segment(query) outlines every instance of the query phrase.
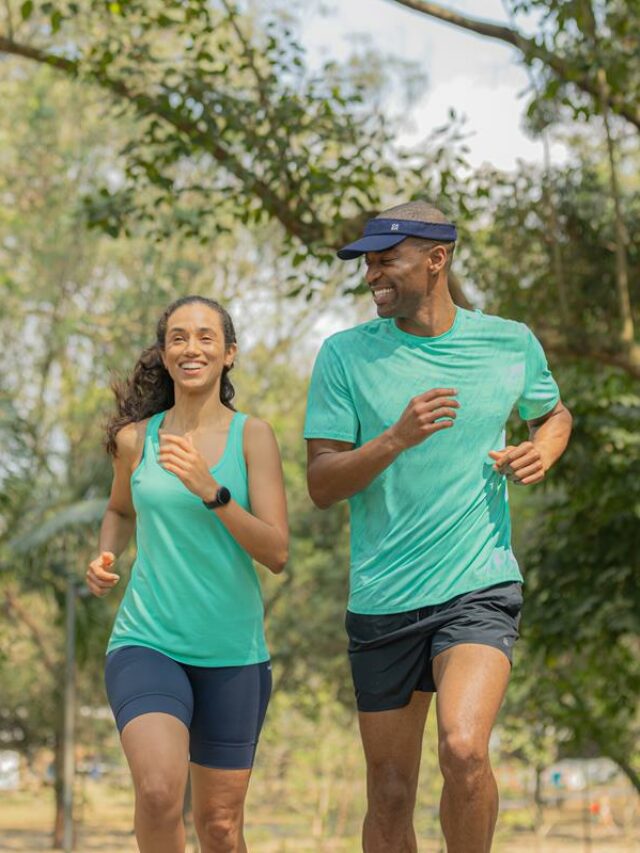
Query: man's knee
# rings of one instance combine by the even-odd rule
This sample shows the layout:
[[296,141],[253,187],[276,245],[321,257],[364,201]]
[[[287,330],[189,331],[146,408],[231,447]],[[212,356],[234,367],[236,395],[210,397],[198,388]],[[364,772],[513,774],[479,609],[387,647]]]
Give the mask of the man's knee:
[[208,808],[194,814],[194,821],[201,844],[204,851],[219,851],[219,853],[234,853],[237,849],[242,830],[243,812],[242,806],[234,807],[217,805]]
[[411,817],[415,803],[415,780],[412,775],[392,761],[379,761],[368,766],[369,811],[374,811],[380,817],[389,816],[396,820]]
[[472,787],[477,782],[485,775],[490,766],[488,751],[488,747],[485,741],[476,737],[471,733],[458,730],[446,734],[439,740],[439,760],[441,770],[446,781],[452,784],[458,784]]

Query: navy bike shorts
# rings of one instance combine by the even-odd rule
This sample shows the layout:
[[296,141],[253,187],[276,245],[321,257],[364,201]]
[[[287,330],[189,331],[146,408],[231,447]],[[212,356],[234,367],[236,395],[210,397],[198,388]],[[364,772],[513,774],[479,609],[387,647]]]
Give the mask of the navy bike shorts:
[[487,645],[501,650],[511,662],[513,647],[517,639],[522,603],[521,583],[507,582],[464,594],[442,603],[404,612],[377,615],[360,614],[347,611],[345,625],[349,639],[349,655],[358,708],[361,712],[400,709],[408,704],[414,691],[436,692],[433,670],[433,659],[448,648],[464,643]]
[[108,698],[120,733],[131,720],[146,713],[159,712],[171,715],[182,721],[190,733],[190,760],[195,764],[217,769],[246,769],[252,766],[271,691],[271,665],[269,661],[243,666],[219,667],[203,667],[184,664],[150,648],[139,646],[125,646],[110,652],[106,659],[105,679]]

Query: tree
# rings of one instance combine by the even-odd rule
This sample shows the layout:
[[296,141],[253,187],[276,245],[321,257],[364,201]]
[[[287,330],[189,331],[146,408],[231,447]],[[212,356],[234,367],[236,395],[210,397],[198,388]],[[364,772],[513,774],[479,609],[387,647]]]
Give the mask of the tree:
[[[595,62],[593,52],[595,45],[593,39],[584,36],[593,32],[594,13],[589,0],[510,0],[508,4],[511,14],[539,12],[541,20],[537,36],[531,37],[516,26],[508,26],[461,14],[442,4],[423,0],[392,0],[424,15],[484,37],[497,40],[516,48],[526,63],[541,68],[546,82],[545,95],[553,99],[558,97],[561,85],[585,95],[597,109],[604,105],[640,130],[640,77],[637,66],[638,16],[629,13],[629,3],[622,0],[598,0],[595,18],[606,44],[606,57],[599,53]],[[606,63],[609,82],[603,94],[601,72],[603,59]]]
[[312,248],[319,255],[346,240],[366,212],[379,204],[377,177],[394,172],[383,155],[389,141],[381,115],[369,116],[362,106],[362,92],[337,76],[332,65],[313,77],[305,72],[302,51],[290,31],[273,19],[261,23],[241,15],[233,1],[109,2],[94,0],[80,8],[79,3],[22,3],[19,23],[9,9],[5,16],[5,32],[0,38],[0,51],[46,65],[75,79],[96,85],[109,93],[118,109],[136,118],[136,131],[124,152],[126,184],[118,189],[103,188],[91,207],[93,220],[115,235],[130,220],[142,221],[161,234],[173,228],[203,239],[227,231],[233,219],[257,223],[273,219],[281,224],[285,241],[300,255]]
[[525,642],[525,663],[515,669],[516,694],[507,701],[518,725],[529,724],[533,732],[554,730],[562,755],[607,755],[622,769],[636,789],[640,792],[640,766],[636,746],[640,733],[638,698],[640,694],[640,595],[637,580],[640,564],[640,526],[638,522],[640,499],[640,445],[637,432],[640,400],[635,382],[607,368],[598,371],[580,366],[563,370],[565,398],[574,415],[574,436],[564,459],[552,477],[550,490],[532,497],[538,508],[520,516],[520,551],[524,564],[527,590],[522,629]]

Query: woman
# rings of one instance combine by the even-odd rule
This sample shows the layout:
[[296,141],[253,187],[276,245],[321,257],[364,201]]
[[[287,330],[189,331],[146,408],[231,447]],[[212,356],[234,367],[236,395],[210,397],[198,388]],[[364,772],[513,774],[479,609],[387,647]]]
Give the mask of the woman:
[[238,349],[231,317],[216,301],[190,295],[171,304],[158,323],[156,344],[143,352],[128,382],[115,388],[119,412],[107,426],[107,448],[114,458],[114,481],[100,536],[100,555],[90,563],[86,581],[93,595],[106,595],[120,580],[112,565],[136,528],[137,556],[108,644],[106,670],[107,691],[135,786],[135,831],[141,853],[183,853],[185,846],[182,806],[190,761],[194,818],[202,852],[247,851],[243,836],[243,808],[256,746],[272,686],[269,656],[264,638],[262,598],[253,558],[278,574],[287,560],[288,534],[280,453],[269,425],[235,411],[231,402],[235,393],[228,376]]

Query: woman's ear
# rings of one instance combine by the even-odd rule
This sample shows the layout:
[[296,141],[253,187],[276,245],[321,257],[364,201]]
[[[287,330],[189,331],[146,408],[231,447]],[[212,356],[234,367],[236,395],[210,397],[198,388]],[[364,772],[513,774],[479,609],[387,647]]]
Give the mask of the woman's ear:
[[227,368],[230,369],[233,367],[234,361],[237,354],[238,349],[237,344],[233,343],[227,349],[225,354],[224,363]]

